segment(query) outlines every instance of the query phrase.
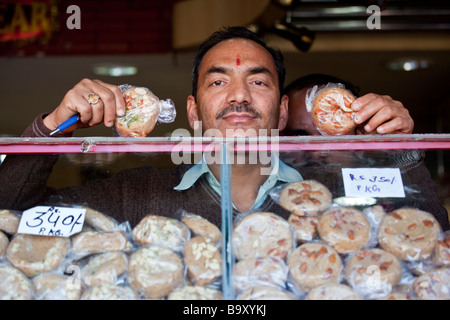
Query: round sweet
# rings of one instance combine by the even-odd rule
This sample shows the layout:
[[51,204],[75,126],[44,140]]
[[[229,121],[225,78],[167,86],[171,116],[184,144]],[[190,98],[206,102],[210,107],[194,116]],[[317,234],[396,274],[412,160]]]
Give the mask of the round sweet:
[[81,296],[82,288],[81,283],[77,283],[72,279],[68,276],[58,274],[50,272],[48,273],[42,274],[36,277],[32,280],[35,290],[36,300],[79,300]]
[[370,239],[370,223],[360,211],[351,207],[333,207],[323,213],[319,221],[318,230],[320,237],[333,247],[337,252],[343,254],[352,252],[360,249],[367,245]]
[[9,243],[9,239],[4,233],[0,231],[0,260],[5,255],[7,247],[8,247]]
[[184,247],[184,256],[189,278],[193,283],[202,286],[211,283],[219,278],[222,274],[222,264],[221,253],[216,246],[216,244],[209,238],[199,237],[195,237],[187,241]]
[[29,300],[33,299],[33,287],[31,281],[19,270],[13,267],[5,265],[0,265],[0,300]]
[[356,128],[356,124],[354,121],[354,113],[351,108],[351,104],[356,99],[350,91],[336,87],[330,87],[320,90],[313,101],[311,111],[317,130],[324,135],[345,135],[353,132]]
[[85,218],[85,224],[87,224],[91,226],[96,230],[98,231],[111,232],[116,230],[118,226],[117,222],[112,218],[96,210],[86,207],[85,206],[86,211]]
[[190,231],[187,226],[180,222],[179,220],[163,216],[153,215],[148,215],[141,220],[134,228],[132,232],[134,240],[141,245],[151,245],[149,244],[165,246],[175,251],[180,252],[182,251],[185,243],[190,237]]
[[170,294],[167,299],[170,300],[222,300],[223,298],[222,293],[217,290],[205,287],[199,286],[192,286],[189,285],[174,289]]
[[399,258],[404,260],[413,261],[429,258],[435,248],[440,230],[440,226],[436,219],[431,214],[417,209],[407,208],[403,208],[394,211],[384,216],[379,227],[378,238],[380,246],[385,250],[390,252]]
[[414,281],[413,286],[414,293],[422,300],[450,300],[450,268],[438,268],[440,269],[433,270],[425,274],[420,276]]
[[101,285],[90,287],[86,289],[81,298],[81,300],[136,300],[138,297],[136,293],[128,286],[121,286],[113,284],[101,284]]
[[399,282],[402,276],[402,269],[399,261],[393,254],[378,248],[357,251],[346,262],[345,273],[348,283],[358,292],[365,297],[384,296],[391,292],[393,287]]
[[40,236],[36,235],[20,234],[16,234],[10,243],[7,249],[6,256],[9,262],[29,277],[33,277],[46,272],[54,270],[60,266],[67,254],[70,248],[70,242],[69,238]]
[[152,131],[156,124],[160,111],[160,106],[158,103],[159,99],[151,92],[145,88],[137,87],[139,88],[130,88],[124,91],[123,94],[126,105],[126,112],[124,116],[116,118],[115,123],[115,127],[120,136],[129,137],[145,137]]
[[260,286],[273,286],[283,288],[286,286],[287,278],[289,270],[285,262],[277,257],[268,256],[264,257],[250,258],[238,261],[234,266],[234,286],[237,292],[241,292],[246,290],[251,287]]
[[276,256],[283,260],[292,249],[295,242],[293,233],[288,222],[281,217],[273,213],[267,212],[255,212],[246,216],[235,224],[232,234],[232,243],[236,259],[240,260],[250,258],[269,256]]
[[18,228],[20,221],[20,216],[16,213],[10,210],[0,210],[0,230],[10,235],[13,235],[17,233]]
[[258,287],[253,287],[248,289],[237,297],[236,300],[293,300],[290,294],[285,290],[279,288],[268,286],[262,286]]
[[309,242],[298,247],[288,256],[287,263],[289,269],[289,273],[292,279],[299,289],[305,292],[310,292],[313,288],[330,283],[338,283],[340,280],[343,267],[342,261],[338,253],[329,245],[317,242]]
[[129,258],[128,275],[128,279],[131,287],[148,299],[157,299],[165,297],[171,293],[173,289],[177,287],[182,283],[185,273],[185,269],[181,257],[172,250],[165,247],[157,246],[144,247],[134,252]]
[[332,196],[328,188],[319,182],[314,180],[306,180],[302,181],[287,184],[281,191],[279,197],[279,204],[287,210],[298,215],[308,215],[312,216],[317,215],[324,210],[328,208],[332,200]]
[[317,237],[318,234],[317,227],[319,223],[319,218],[316,216],[300,216],[296,214],[291,214],[288,219],[289,223],[294,230],[296,239],[299,243],[310,241]]
[[182,217],[181,222],[185,224],[190,230],[194,236],[208,237],[209,238],[216,243],[221,243],[222,239],[222,235],[221,232],[217,226],[210,222],[206,219],[198,215],[192,214],[187,214]]
[[127,271],[128,263],[128,259],[125,253],[118,251],[113,252],[108,252],[96,255],[89,259],[88,263],[82,267],[81,272],[83,282],[87,286],[95,286],[106,283],[111,284],[116,283],[118,278]]
[[439,236],[436,246],[435,251],[434,262],[439,266],[450,266],[450,229]]
[[74,253],[76,257],[81,257],[92,254],[105,252],[120,251],[127,251],[132,249],[132,246],[128,239],[124,231],[103,232],[91,231],[87,231],[85,232],[81,232],[72,237],[72,248]]
[[312,289],[305,298],[305,300],[363,300],[352,288],[348,286],[343,284],[332,283],[330,284],[326,284]]

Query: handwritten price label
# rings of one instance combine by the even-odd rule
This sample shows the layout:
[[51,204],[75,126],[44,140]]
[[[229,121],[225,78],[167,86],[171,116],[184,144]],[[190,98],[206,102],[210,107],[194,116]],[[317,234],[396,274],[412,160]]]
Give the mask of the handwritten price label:
[[345,191],[345,195],[348,197],[363,197],[386,198],[404,198],[405,196],[401,174],[399,168],[342,168],[342,172]]
[[58,207],[38,206],[25,211],[22,214],[18,229],[18,233],[23,233],[36,235],[51,236],[68,237],[81,231],[84,223],[86,209],[78,208]]

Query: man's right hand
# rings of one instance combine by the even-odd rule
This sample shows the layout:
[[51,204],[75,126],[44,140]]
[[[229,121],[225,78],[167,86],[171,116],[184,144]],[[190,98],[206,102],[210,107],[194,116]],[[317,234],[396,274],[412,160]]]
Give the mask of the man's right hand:
[[[74,115],[79,114],[79,121],[74,125],[63,131],[66,133],[71,132],[79,128],[90,127],[97,125],[103,122],[107,127],[113,127],[115,118],[125,115],[125,102],[121,91],[116,85],[108,84],[98,80],[84,79],[67,92],[62,101],[55,110],[44,119],[44,123],[49,130],[54,130],[59,125]],[[89,93],[94,93],[100,98],[98,102],[94,104],[90,104],[87,99]]]

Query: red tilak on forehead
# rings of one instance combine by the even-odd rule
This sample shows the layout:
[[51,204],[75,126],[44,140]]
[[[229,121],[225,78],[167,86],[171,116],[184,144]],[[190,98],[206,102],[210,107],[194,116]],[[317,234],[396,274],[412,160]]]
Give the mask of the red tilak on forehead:
[[236,56],[236,66],[240,66],[241,62],[240,60],[240,56],[238,53]]

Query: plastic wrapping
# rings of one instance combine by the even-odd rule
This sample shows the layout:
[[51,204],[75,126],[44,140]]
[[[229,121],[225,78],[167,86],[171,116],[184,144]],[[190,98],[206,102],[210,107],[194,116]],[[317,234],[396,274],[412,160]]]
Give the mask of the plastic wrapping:
[[350,287],[346,285],[342,284],[337,284],[333,283],[331,284],[327,284],[316,287],[311,290],[305,298],[305,300],[362,300],[361,296]]
[[450,300],[450,268],[440,268],[431,271],[423,275],[418,277],[414,282],[413,286],[415,294],[422,300]]
[[149,244],[164,246],[169,248],[177,252],[182,252],[185,242],[189,240],[191,235],[189,228],[177,219],[154,215],[148,215],[141,220],[133,229],[132,233],[134,241],[140,245],[151,245]]
[[73,236],[72,241],[72,252],[74,259],[78,259],[90,255],[104,252],[123,251],[128,251],[132,250],[132,244],[124,231],[117,230],[119,231],[104,232],[100,231],[89,231],[81,232]]
[[123,281],[119,278],[123,275],[125,275],[128,269],[128,256],[122,251],[114,251],[110,252],[107,252],[92,256],[88,259],[81,269],[81,278],[84,285],[88,287],[97,286],[103,284],[116,284]]
[[135,300],[139,298],[136,292],[127,285],[121,285],[109,284],[101,284],[97,286],[90,287],[84,291],[81,297],[81,300]]
[[275,214],[268,212],[253,212],[241,216],[236,219],[232,234],[232,243],[236,259],[239,260],[250,258],[269,256],[275,256],[285,260],[288,253],[292,251],[295,245],[295,241],[293,231],[289,224],[286,220]]
[[346,254],[368,246],[370,239],[371,228],[369,222],[361,211],[352,207],[332,206],[322,214],[319,221],[318,230],[321,239],[325,240],[330,245],[339,253]]
[[210,238],[215,244],[221,245],[222,239],[222,234],[219,228],[215,225],[210,222],[206,219],[198,215],[191,213],[187,212],[183,210],[183,211],[179,213],[181,215],[180,219],[182,223],[183,223],[190,229],[192,236],[197,236]]
[[31,277],[44,273],[55,270],[61,265],[70,249],[70,239],[59,237],[51,237],[23,234],[16,234],[12,239],[7,249],[6,256],[7,260],[15,267],[23,272],[26,276]]
[[124,116],[116,118],[115,124],[115,128],[120,136],[129,137],[146,137],[154,128],[157,122],[162,123],[168,123],[173,122],[176,116],[176,111],[174,103],[169,99],[161,100],[148,89],[143,87],[137,87],[126,84],[118,86],[123,93],[126,104],[126,112]]
[[185,276],[185,267],[181,256],[168,248],[155,245],[152,245],[147,247],[143,247],[132,253],[129,260],[128,279],[131,287],[146,299],[160,299],[165,297],[171,293],[175,288],[182,284]]
[[304,180],[302,181],[284,184],[277,187],[272,190],[270,196],[276,201],[285,209],[300,216],[305,215],[316,215],[328,208],[332,201],[332,196],[328,188],[321,183],[315,180]]
[[305,100],[306,108],[311,114],[317,130],[323,135],[343,135],[351,133],[355,130],[356,124],[353,119],[354,115],[351,105],[355,98],[353,94],[350,91],[346,90],[344,85],[339,83],[329,83],[324,87],[319,89],[317,85],[309,89],[308,89]]
[[55,272],[47,272],[49,273],[44,273],[37,276],[32,279],[33,284],[35,289],[35,300],[79,300],[83,289],[81,285],[73,285],[74,283],[69,276]]
[[0,231],[2,231],[10,235],[13,235],[17,233],[17,230],[19,225],[21,214],[21,212],[16,210],[0,210]]
[[316,287],[330,283],[339,283],[342,278],[343,263],[339,254],[330,246],[320,241],[313,241],[301,245],[294,250],[287,258],[287,264],[289,268],[289,275],[291,280],[294,285],[293,290],[300,296],[302,296]]
[[170,300],[222,300],[223,298],[221,291],[214,289],[206,287],[198,286],[187,285],[175,289],[171,292],[167,299]]
[[347,281],[350,285],[358,294],[367,299],[378,299],[384,297],[390,293],[392,289],[402,279],[402,269],[400,261],[392,254],[384,250],[376,248],[357,251],[350,255],[345,262],[345,274]]
[[384,216],[380,224],[378,237],[381,248],[392,253],[400,259],[411,261],[416,261],[425,259],[431,256],[436,245],[441,229],[439,224],[431,214],[414,208],[402,208],[391,212]]
[[259,286],[257,287],[252,287],[248,289],[236,297],[237,300],[295,300],[291,292],[279,288],[268,286]]
[[0,259],[4,258],[6,253],[6,250],[9,245],[9,240],[8,236],[4,233],[0,231]]
[[215,243],[210,238],[198,237],[194,237],[187,241],[184,247],[184,257],[189,279],[195,284],[202,286],[209,284],[211,284],[220,279],[222,272],[222,266],[221,253]]
[[[238,253],[232,270],[235,299],[261,300],[268,299],[341,299],[448,299],[448,232],[443,233],[431,214],[407,207],[388,212],[380,205],[368,205],[361,211],[331,202],[327,208],[312,215],[292,213],[288,221],[271,212],[247,212],[234,217],[232,249]],[[105,214],[94,210],[89,210],[90,219],[85,219],[85,230],[69,238],[5,234],[9,241],[6,251],[12,253],[20,248],[20,254],[0,258],[0,296],[5,299],[39,299],[46,300],[81,299],[85,300],[128,299],[222,299],[221,243],[216,241],[221,233],[207,219],[185,211],[178,212],[178,219],[146,215],[139,224],[141,238],[136,237],[127,222],[119,224]],[[369,237],[356,245],[345,243],[352,250],[341,250],[339,240],[353,228],[362,223]],[[298,238],[292,219],[304,222],[311,228]],[[357,213],[358,219],[354,220],[344,215],[345,219],[335,211]],[[68,243],[69,247],[65,253],[57,251],[56,243]],[[390,233],[389,228],[396,231],[396,242],[383,240]],[[418,243],[412,254],[409,243],[397,244],[407,239]],[[22,249],[24,237],[40,239],[25,242],[28,249]],[[320,221],[334,231],[326,233],[320,225]],[[110,236],[118,241],[102,242]],[[326,237],[333,234],[333,241]],[[424,246],[426,238],[430,246]],[[21,213],[13,213],[19,218]],[[39,259],[39,263],[30,260]]]
[[34,298],[34,293],[33,286],[31,282],[27,276],[18,269],[6,263],[0,263],[0,300],[30,300]]
[[286,286],[289,270],[284,260],[274,256],[249,258],[238,261],[234,266],[234,285],[236,292],[241,293],[252,287],[272,286],[277,288],[286,289]]

